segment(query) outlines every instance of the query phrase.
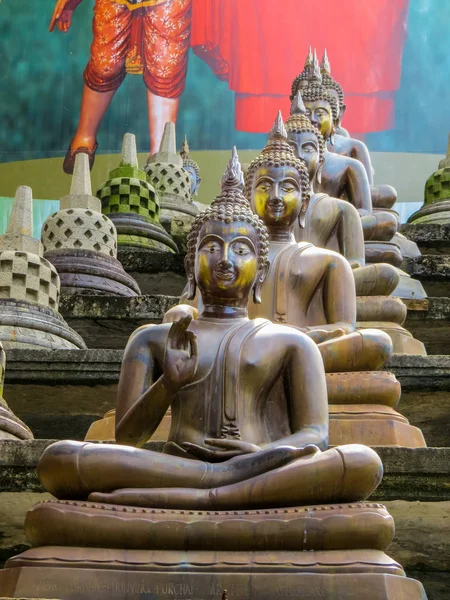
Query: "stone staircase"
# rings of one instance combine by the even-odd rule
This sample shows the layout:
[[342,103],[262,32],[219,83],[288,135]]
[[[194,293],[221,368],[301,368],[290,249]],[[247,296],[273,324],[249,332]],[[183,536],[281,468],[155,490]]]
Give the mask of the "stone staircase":
[[[135,249],[118,254],[126,270],[137,280],[144,295],[132,298],[88,297],[84,296],[66,297],[61,300],[60,310],[68,324],[83,337],[89,349],[75,351],[9,350],[4,395],[13,411],[30,426],[37,439],[33,441],[0,441],[0,563],[26,548],[27,542],[23,532],[23,519],[30,505],[49,496],[41,488],[36,469],[42,450],[56,439],[83,439],[91,423],[115,406],[115,397],[123,351],[128,337],[135,328],[145,323],[159,323],[166,310],[176,303],[184,284],[183,265],[179,256],[172,255],[161,258],[146,251]],[[389,553],[407,569],[408,575],[423,582],[430,600],[450,599],[450,316],[450,225],[406,225],[402,232],[419,245],[424,256],[406,260],[402,268],[422,282],[430,297],[424,300],[409,300],[406,327],[427,346],[428,357],[394,355],[386,368],[395,373],[402,385],[401,411],[412,424],[422,429],[429,448],[378,448],[385,467],[385,478],[372,499],[384,502],[396,520],[396,536]],[[159,451],[162,441],[151,441],[149,447]]]

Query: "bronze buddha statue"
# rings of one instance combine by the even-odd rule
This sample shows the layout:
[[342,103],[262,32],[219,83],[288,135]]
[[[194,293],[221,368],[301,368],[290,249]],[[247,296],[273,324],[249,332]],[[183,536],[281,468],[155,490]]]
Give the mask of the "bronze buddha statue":
[[[56,596],[90,600],[94,594],[102,598],[163,597],[170,593],[181,599],[214,597],[226,588],[234,597],[249,600],[276,598],[283,600],[306,593],[331,598],[338,587],[341,598],[352,598],[357,588],[360,599],[408,597],[412,600],[423,600],[423,589],[420,583],[406,578],[401,566],[383,553],[393,538],[393,519],[382,505],[359,502],[374,490],[382,476],[381,460],[371,449],[360,445],[349,445],[327,450],[328,424],[325,372],[317,345],[299,330],[262,319],[249,320],[246,312],[250,295],[257,303],[267,270],[268,232],[242,195],[240,173],[234,157],[226,172],[221,195],[195,219],[189,236],[187,260],[191,296],[199,288],[203,307],[196,321],[187,316],[171,324],[142,326],[131,336],[125,352],[118,391],[116,438],[121,445],[57,442],[45,450],[38,468],[43,485],[60,500],[41,503],[29,511],[24,528],[34,548],[8,561],[0,576],[0,588],[8,597],[28,597],[37,589]],[[139,448],[147,440],[170,405],[173,413],[171,433],[162,453]]]
[[[206,211],[196,218],[189,236],[187,262],[191,297],[198,286],[204,307],[196,320],[186,317],[175,323],[140,327],[133,335],[126,348],[118,390],[116,436],[117,446],[58,441],[44,452],[38,468],[42,483],[55,497],[167,508],[218,509],[290,505],[306,502],[342,502],[362,499],[372,491],[381,478],[381,464],[376,454],[365,446],[349,446],[327,451],[327,400],[325,374],[320,354],[315,344],[297,329],[274,324],[264,319],[249,320],[247,314],[249,295],[258,303],[266,273],[269,248],[267,229],[250,208],[240,189],[239,171],[234,160],[227,168],[221,194]],[[172,428],[163,453],[132,449],[146,443],[170,405],[172,410]],[[290,417],[282,408],[276,390],[285,377],[290,380],[285,399]],[[303,484],[294,490],[289,484],[297,463]]]
[[[362,163],[354,158],[330,152],[329,147],[334,144],[336,129],[339,119],[339,109],[337,97],[332,91],[323,85],[321,71],[316,60],[311,71],[307,71],[307,79],[303,79],[299,85],[308,116],[313,124],[317,126],[324,138],[327,145],[324,155],[324,161],[321,177],[321,183],[317,185],[316,192],[323,192],[332,197],[339,198],[343,197],[353,204],[361,216],[365,241],[389,242],[397,231],[399,225],[397,216],[389,212],[373,210],[371,187],[366,171]],[[381,258],[397,266],[401,263],[402,257],[397,247],[389,248]]]
[[395,289],[399,281],[399,276],[395,267],[385,263],[365,266],[364,240],[360,216],[354,206],[342,199],[331,197],[323,193],[314,193],[315,187],[321,183],[321,177],[325,156],[325,142],[323,136],[307,117],[300,90],[298,90],[292,102],[290,116],[286,122],[287,136],[295,155],[305,163],[308,171],[310,187],[310,201],[301,227],[298,219],[294,224],[294,235],[298,242],[308,241],[319,247],[335,251],[347,258],[353,270],[357,296],[388,295]]

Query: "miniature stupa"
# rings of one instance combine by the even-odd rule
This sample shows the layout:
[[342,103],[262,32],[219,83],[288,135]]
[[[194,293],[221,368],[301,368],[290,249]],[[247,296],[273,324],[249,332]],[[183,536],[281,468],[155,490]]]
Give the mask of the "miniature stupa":
[[80,152],[76,157],[70,193],[60,200],[60,210],[48,217],[43,226],[41,235],[45,256],[56,268],[61,279],[62,293],[69,294],[136,296],[141,292],[134,279],[126,273],[117,258],[117,234],[115,226],[109,218],[101,213],[101,201],[92,194],[88,155]]
[[33,435],[30,429],[13,413],[4,399],[3,394],[5,374],[5,364],[6,366],[5,352],[0,341],[0,440],[10,439],[17,440],[22,440],[33,439]]
[[447,152],[445,158],[439,162],[439,167],[428,179],[425,185],[423,206],[409,217],[408,223],[419,224],[438,224],[438,225],[450,223],[450,135],[449,133]]
[[43,257],[42,244],[32,236],[32,190],[26,186],[20,186],[17,190],[6,233],[0,237],[0,339],[5,349],[20,348],[76,349],[86,347],[81,337],[69,327],[58,312],[58,306],[60,290],[60,279],[54,266]]
[[175,125],[170,122],[166,122],[159,151],[150,157],[145,168],[148,182],[153,186],[160,199],[161,213],[161,222],[169,232],[181,252],[185,252],[187,235],[191,227],[193,221],[199,210],[192,201],[191,190],[191,179],[189,174],[183,166],[183,158],[176,152],[176,136]]
[[118,168],[112,170],[107,181],[97,190],[97,196],[101,201],[103,215],[107,215],[116,226],[118,245],[142,248],[163,252],[177,252],[176,244],[160,223],[160,208],[159,199],[152,185],[147,182],[145,170],[139,169],[136,146],[136,137],[130,133],[126,133],[123,140],[122,153],[122,159]]

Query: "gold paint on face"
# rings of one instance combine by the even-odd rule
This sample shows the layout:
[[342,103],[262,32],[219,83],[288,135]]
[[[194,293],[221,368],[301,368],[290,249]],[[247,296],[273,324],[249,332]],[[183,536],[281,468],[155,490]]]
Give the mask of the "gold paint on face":
[[319,143],[317,137],[314,133],[307,131],[302,132],[288,132],[288,137],[290,145],[291,145],[296,156],[304,161],[307,167],[310,181],[312,181],[317,171],[319,164]]
[[258,234],[252,225],[243,221],[226,223],[218,221],[211,221],[204,224],[200,231],[197,246],[195,269],[196,282],[203,296],[227,299],[238,299],[248,296],[257,276],[258,268]]
[[253,181],[252,192],[252,205],[255,212],[264,222],[268,227],[273,226],[279,226],[289,228],[297,218],[301,208],[301,191],[300,174],[294,167],[286,166],[277,167],[271,166],[257,168]]
[[309,101],[304,101],[307,115],[313,124],[317,126],[324,137],[328,139],[333,132],[333,118],[331,106],[329,102],[325,100],[318,100],[313,102]]

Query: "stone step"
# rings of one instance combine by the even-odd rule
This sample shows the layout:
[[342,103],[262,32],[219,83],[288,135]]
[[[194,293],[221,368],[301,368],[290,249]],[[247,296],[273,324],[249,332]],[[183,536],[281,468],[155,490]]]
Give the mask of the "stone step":
[[450,298],[446,297],[431,297],[424,300],[410,301],[406,301],[408,308],[407,318],[404,325],[406,329],[412,333],[415,338],[423,342],[429,355],[439,355],[450,354]]
[[428,296],[431,297],[450,297],[450,255],[440,254],[428,254],[419,257],[409,258],[405,258],[401,266],[401,268],[414,278],[420,281],[423,285]]
[[[12,350],[8,352],[8,358],[4,396],[13,411],[30,426],[36,437],[83,439],[91,423],[98,419],[115,406],[117,386],[123,354],[122,350],[91,349],[71,351],[25,350]],[[396,374],[402,385],[402,396],[399,406],[400,412],[406,416],[412,424],[422,429],[429,446],[448,446],[448,430],[450,426],[450,356],[416,356],[394,355],[386,368]]]
[[[149,294],[130,298],[101,296],[66,296],[61,299],[60,311],[69,325],[82,336],[88,348],[99,348],[124,349],[130,335],[137,327],[150,323],[160,323],[166,311],[179,302],[179,296]],[[408,308],[408,315],[405,326],[418,340],[425,342],[428,354],[450,354],[450,345],[446,350],[447,329],[450,325],[450,298],[429,298],[421,300],[403,300]]]
[[124,349],[130,335],[136,328],[149,323],[160,323],[167,310],[179,302],[179,296],[149,294],[133,297],[87,296],[65,296],[61,298],[59,309],[68,324],[80,334],[89,348],[107,348]]
[[124,247],[119,245],[118,252],[118,258],[127,273],[133,277],[137,282],[141,290],[142,294],[154,294],[181,295],[186,283],[184,263],[184,256],[167,252],[150,251],[147,249],[140,248]]
[[437,224],[414,223],[402,225],[400,231],[409,239],[417,244],[422,254],[450,254],[450,224]]
[[[448,583],[448,567],[450,559],[450,523],[448,517],[450,509],[450,488],[448,484],[450,472],[450,448],[403,449],[395,448],[379,448],[378,452],[384,462],[384,479],[370,500],[383,502],[394,518],[396,525],[396,534],[388,553],[402,564],[406,571],[425,583],[427,589],[441,593]],[[38,502],[52,497],[43,490],[38,478],[36,466],[43,451],[53,440],[35,440],[26,442],[0,441],[0,538],[0,563],[5,561],[11,556],[25,550],[29,545],[22,529],[27,510]],[[161,444],[147,444],[149,450],[161,451]],[[429,597],[445,600],[446,596],[437,594]]]

